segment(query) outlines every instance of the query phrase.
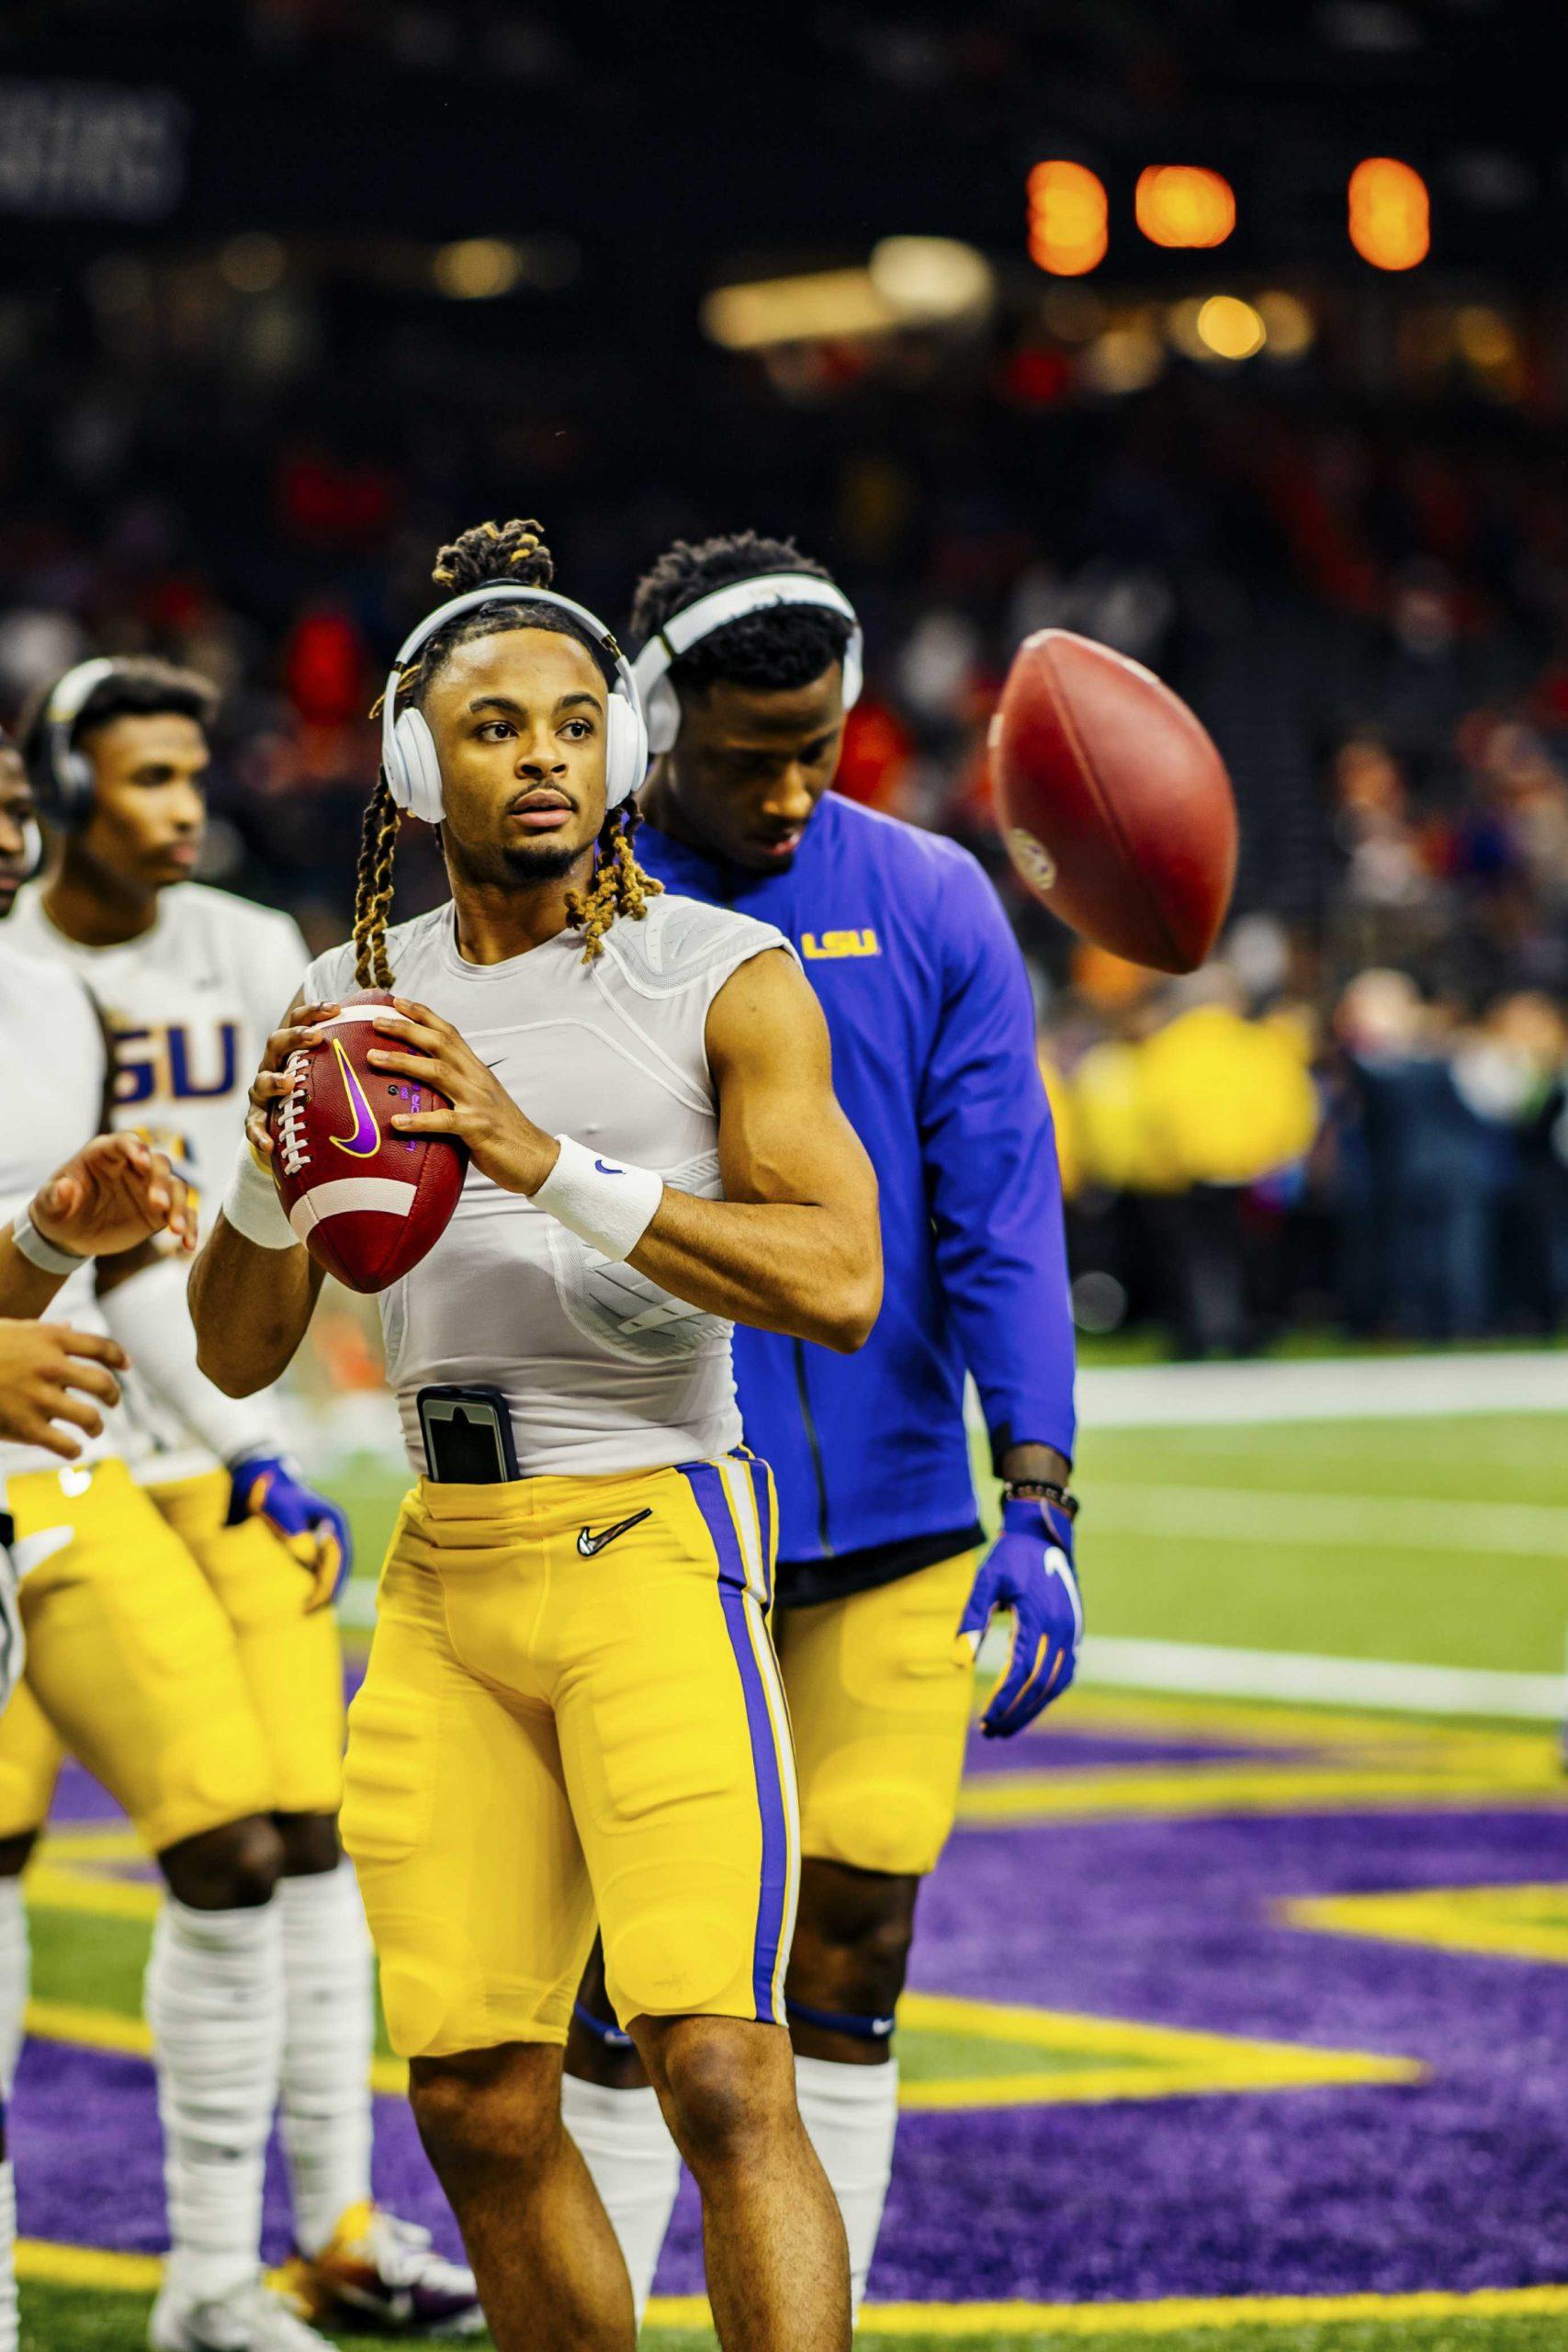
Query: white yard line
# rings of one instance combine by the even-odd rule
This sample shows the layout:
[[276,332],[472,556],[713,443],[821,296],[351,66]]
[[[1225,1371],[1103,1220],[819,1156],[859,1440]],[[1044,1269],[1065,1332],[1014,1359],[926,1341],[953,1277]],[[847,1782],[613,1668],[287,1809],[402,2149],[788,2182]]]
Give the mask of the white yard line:
[[[1270,1700],[1434,1715],[1493,1717],[1555,1724],[1568,1714],[1568,1677],[1506,1670],[1469,1669],[1405,1662],[1089,1634],[1086,1639],[1077,1677],[1083,1684],[1201,1696]],[[339,1602],[339,1618],[347,1625],[368,1629],[375,1622],[375,1589],[367,1579],[348,1586]],[[1004,1628],[994,1625],[980,1660],[984,1668],[999,1669],[1006,1648]]]
[[1095,1428],[1256,1423],[1308,1419],[1419,1419],[1498,1412],[1568,1412],[1568,1351],[1529,1351],[1122,1367],[1085,1371],[1078,1379],[1078,1404],[1085,1426]]
[[1077,1678],[1087,1684],[1190,1694],[1320,1703],[1424,1714],[1501,1717],[1547,1723],[1560,1722],[1568,1709],[1568,1677],[1513,1671],[1461,1668],[1403,1662],[1089,1634],[1086,1638]]
[[1137,1485],[1116,1477],[1093,1487],[1093,1530],[1150,1537],[1173,1536],[1265,1547],[1323,1547],[1353,1552],[1360,1548],[1461,1552],[1483,1560],[1500,1555],[1558,1559],[1568,1566],[1568,1508],[1524,1503],[1460,1501],[1323,1491],[1292,1492],[1265,1488],[1163,1484]]

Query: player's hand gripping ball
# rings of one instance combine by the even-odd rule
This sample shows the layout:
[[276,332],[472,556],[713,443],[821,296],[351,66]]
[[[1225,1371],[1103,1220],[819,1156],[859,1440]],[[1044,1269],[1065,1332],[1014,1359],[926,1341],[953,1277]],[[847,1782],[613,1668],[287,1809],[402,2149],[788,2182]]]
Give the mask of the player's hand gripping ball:
[[1108,648],[1064,630],[1047,628],[1026,639],[1014,659],[991,729],[991,767],[1005,842],[1015,868],[1036,897],[1082,937],[1134,963],[1174,974],[1196,970],[1212,950],[1229,906],[1237,855],[1237,820],[1230,780],[1217,749],[1194,713],[1152,673]]
[[994,1611],[1010,1611],[1014,1624],[1008,1659],[981,1722],[986,1737],[1009,1737],[1024,1728],[1067,1689],[1074,1677],[1084,1617],[1074,1557],[1073,1522],[1070,1514],[1047,1499],[1017,1498],[1004,1501],[1002,1530],[981,1564],[958,1630],[959,1656],[967,1658],[976,1654]]
[[423,1080],[394,1077],[371,1066],[376,1018],[394,1001],[385,992],[352,996],[337,1007],[308,1007],[271,1039],[252,1094],[251,1141],[267,1160],[291,1227],[319,1263],[349,1287],[365,1294],[380,1291],[398,1280],[428,1253],[448,1224],[462,1188],[468,1158],[465,1145],[450,1133],[398,1133],[393,1114],[446,1110],[448,1102]]
[[230,1463],[231,1498],[225,1523],[232,1528],[254,1514],[267,1521],[310,1582],[305,1607],[308,1614],[333,1600],[351,1570],[352,1543],[347,1520],[338,1506],[309,1487],[287,1456],[254,1453]]
[[378,1011],[375,1023],[379,1035],[367,1060],[381,1080],[400,1079],[429,1100],[397,1105],[391,1121],[398,1133],[459,1138],[477,1170],[499,1188],[531,1195],[544,1183],[560,1154],[557,1138],[532,1121],[454,1025],[424,1005],[394,997],[388,1011]]

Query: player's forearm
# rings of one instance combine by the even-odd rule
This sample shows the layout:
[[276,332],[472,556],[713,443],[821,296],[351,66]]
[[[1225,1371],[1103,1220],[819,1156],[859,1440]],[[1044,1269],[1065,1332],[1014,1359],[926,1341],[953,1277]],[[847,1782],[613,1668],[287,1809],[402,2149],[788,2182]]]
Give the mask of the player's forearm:
[[26,1259],[14,1244],[10,1224],[0,1233],[0,1317],[22,1320],[33,1319],[46,1313],[68,1276],[44,1271]]
[[1006,1482],[1045,1482],[1061,1486],[1067,1485],[1071,1470],[1070,1459],[1052,1445],[1029,1442],[1011,1445],[1002,1453],[998,1466],[999,1476]]
[[627,1261],[673,1295],[713,1314],[851,1353],[863,1344],[874,1323],[883,1295],[880,1238],[874,1213],[868,1221],[820,1204],[734,1203],[700,1198],[666,1187],[658,1212]]
[[306,1333],[319,1293],[321,1275],[303,1247],[269,1250],[245,1238],[220,1215],[191,1269],[189,1287],[190,1310],[197,1335],[197,1360],[201,1372],[229,1396],[243,1397],[273,1384],[287,1368]]

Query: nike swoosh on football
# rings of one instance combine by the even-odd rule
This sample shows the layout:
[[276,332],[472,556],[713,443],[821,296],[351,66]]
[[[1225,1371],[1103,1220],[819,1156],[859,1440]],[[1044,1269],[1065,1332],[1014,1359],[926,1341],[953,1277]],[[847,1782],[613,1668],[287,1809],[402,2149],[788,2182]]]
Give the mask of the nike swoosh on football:
[[595,1533],[585,1526],[579,1532],[576,1547],[581,1556],[593,1557],[615,1539],[651,1516],[651,1508],[646,1508]]
[[333,1136],[330,1138],[334,1147],[352,1156],[370,1157],[379,1148],[380,1136],[375,1115],[357,1077],[344,1053],[341,1041],[334,1036],[332,1043],[350,1110],[355,1124],[347,1136]]

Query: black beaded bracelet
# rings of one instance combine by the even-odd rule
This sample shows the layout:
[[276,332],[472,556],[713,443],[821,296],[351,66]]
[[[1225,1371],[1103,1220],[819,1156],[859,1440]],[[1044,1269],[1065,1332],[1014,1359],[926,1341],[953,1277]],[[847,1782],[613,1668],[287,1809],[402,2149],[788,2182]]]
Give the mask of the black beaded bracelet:
[[1080,1508],[1078,1498],[1068,1489],[1053,1481],[1035,1479],[1019,1479],[1003,1482],[1003,1499],[1038,1498],[1050,1500],[1066,1512],[1069,1519],[1076,1520]]

